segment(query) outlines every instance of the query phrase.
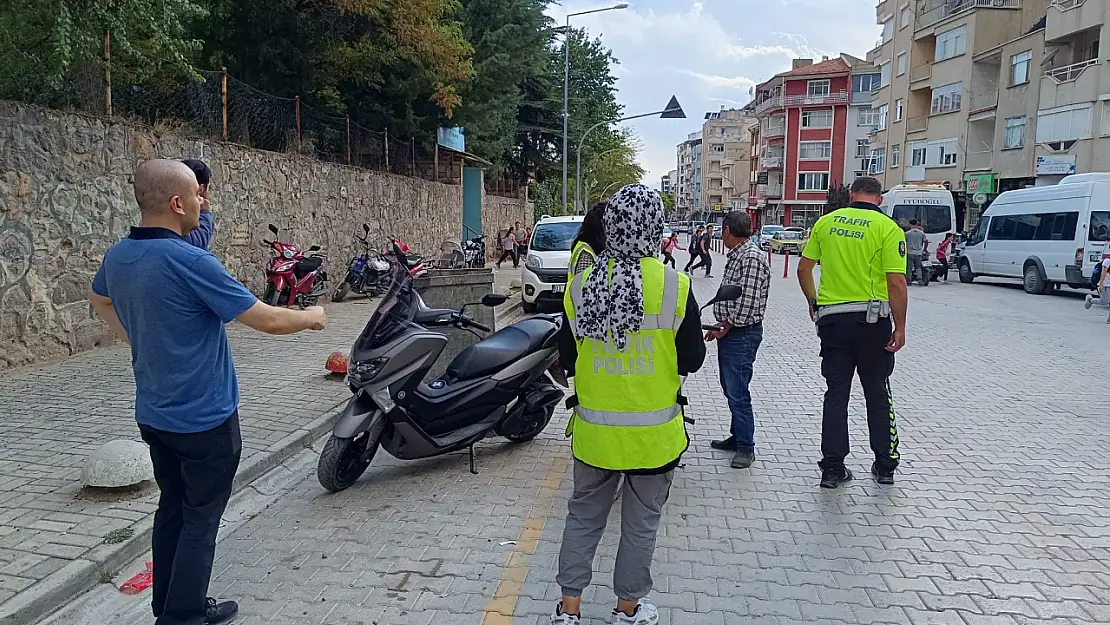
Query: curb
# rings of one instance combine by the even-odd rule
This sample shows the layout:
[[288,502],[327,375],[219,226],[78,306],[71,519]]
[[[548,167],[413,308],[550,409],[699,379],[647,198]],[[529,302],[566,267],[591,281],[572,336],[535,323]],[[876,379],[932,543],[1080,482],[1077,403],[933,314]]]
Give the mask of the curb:
[[[153,527],[153,513],[132,524],[135,534],[124,542],[114,545],[101,544],[86,554],[5,602],[0,609],[0,625],[26,625],[40,621],[100,583],[149,550]],[[343,401],[327,408],[323,414],[239,465],[233,484],[233,496],[273,468],[310,446],[319,438],[330,431],[339,414]]]

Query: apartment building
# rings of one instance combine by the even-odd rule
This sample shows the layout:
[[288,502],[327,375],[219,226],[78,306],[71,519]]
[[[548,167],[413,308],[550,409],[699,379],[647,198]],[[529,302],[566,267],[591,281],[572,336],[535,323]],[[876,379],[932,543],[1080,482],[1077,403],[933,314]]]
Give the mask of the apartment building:
[[702,132],[688,134],[687,140],[677,146],[678,159],[676,194],[676,211],[680,217],[691,217],[701,209],[701,158]]
[[795,59],[791,70],[779,74],[755,88],[754,112],[760,123],[758,138],[760,150],[754,197],[755,223],[811,226],[823,212],[830,184],[838,184],[854,178],[860,160],[854,157],[856,145],[848,146],[853,64],[858,61],[861,68],[867,66],[857,58],[845,56],[814,63],[809,59]]
[[1030,77],[1040,83],[1038,107],[1035,128],[1034,176],[1037,184],[1055,184],[1065,174],[1110,170],[1110,0],[1050,0],[1045,19],[1043,59],[1041,63],[1042,75]]
[[672,193],[671,184],[671,180],[668,172],[668,175],[663,176],[660,181],[660,188],[659,186],[660,193]]
[[750,128],[759,123],[750,110],[722,108],[719,112],[706,113],[702,131],[703,161],[702,197],[700,203],[703,213],[708,213],[707,219],[711,219],[714,213],[718,216],[730,210],[746,206],[750,147]]
[[923,181],[943,182],[952,190],[957,202],[957,226],[963,228],[967,206],[972,219],[999,191],[1033,184],[1033,135],[1031,126],[1043,81],[1039,79],[1041,52],[1045,35],[1044,22],[1049,0],[884,0],[877,5],[877,21],[882,27],[882,38],[866,58],[880,68],[880,81],[871,101],[875,124],[871,138],[870,172],[888,187],[903,183]]

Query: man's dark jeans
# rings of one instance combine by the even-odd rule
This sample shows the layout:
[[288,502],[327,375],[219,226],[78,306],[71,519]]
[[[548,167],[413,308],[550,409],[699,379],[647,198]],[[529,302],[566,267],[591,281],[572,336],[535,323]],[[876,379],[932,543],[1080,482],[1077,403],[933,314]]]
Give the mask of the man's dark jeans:
[[204,432],[183,434],[164,431],[143,425],[139,426],[144,441],[149,445],[156,480],[161,492],[153,530],[153,582],[152,609],[158,625],[203,625],[205,621],[207,592],[212,571],[216,539],[221,517],[229,500],[242,449],[239,420],[236,412],[220,426]]
[[709,252],[701,252],[696,263],[689,269],[690,273],[698,269],[704,267],[706,276],[710,275],[712,267],[712,258]]
[[718,341],[718,352],[720,379],[721,385],[731,412],[731,433],[738,450],[754,451],[755,420],[749,387],[754,371],[754,362],[763,337],[763,328],[761,323],[748,326],[734,328]]

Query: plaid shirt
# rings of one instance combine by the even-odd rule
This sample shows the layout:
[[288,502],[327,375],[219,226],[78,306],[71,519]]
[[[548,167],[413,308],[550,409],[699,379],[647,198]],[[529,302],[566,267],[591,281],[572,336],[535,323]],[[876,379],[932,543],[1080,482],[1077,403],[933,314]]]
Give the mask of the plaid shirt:
[[770,268],[766,255],[750,237],[744,244],[736,246],[728,252],[726,265],[724,270],[722,284],[742,286],[743,294],[739,300],[715,303],[713,309],[715,318],[720,322],[728,321],[733,327],[743,327],[761,323],[764,318],[768,299],[770,283]]

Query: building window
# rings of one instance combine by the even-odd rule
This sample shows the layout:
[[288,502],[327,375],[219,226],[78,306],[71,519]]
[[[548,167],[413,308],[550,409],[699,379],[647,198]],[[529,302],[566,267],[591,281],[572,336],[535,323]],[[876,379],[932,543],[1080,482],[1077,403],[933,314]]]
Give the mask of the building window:
[[891,146],[890,163],[891,168],[898,168],[900,165],[900,147],[902,146],[896,144],[896,145]]
[[1026,116],[1018,116],[1005,119],[1004,149],[1010,149],[1023,147],[1026,124]]
[[857,144],[855,154],[856,157],[861,158],[867,157],[869,152],[869,139],[857,139]]
[[887,128],[888,120],[888,105],[884,104],[878,108],[878,112],[875,127],[879,130],[884,130]]
[[869,93],[878,89],[880,84],[880,74],[875,73],[869,74],[859,74],[852,76],[852,93]]
[[893,38],[894,25],[893,20],[888,20],[882,23],[882,42],[885,43],[891,41]]
[[1102,108],[1100,131],[1101,136],[1110,136],[1110,101],[1104,101]]
[[1032,55],[1030,50],[1011,56],[1010,77],[1010,86],[1014,86],[1028,83],[1031,59]]
[[895,117],[894,121],[899,122],[903,120],[904,103],[904,99],[897,99],[895,103]]
[[1091,134],[1091,104],[1062,107],[1039,112],[1036,127],[1036,142],[1041,143],[1055,141],[1090,138]]
[[798,191],[828,191],[829,173],[816,173],[809,172],[799,174],[798,181]]
[[833,111],[829,109],[824,110],[804,111],[801,117],[801,127],[806,128],[831,128],[833,121]]
[[900,76],[904,74],[907,70],[907,52],[900,52],[896,58],[896,75]]
[[811,97],[826,96],[830,93],[830,80],[809,80],[807,86],[807,95]]
[[861,108],[858,113],[857,122],[857,126],[875,126],[875,117],[877,113],[876,109],[868,108]]
[[967,25],[943,32],[936,36],[935,49],[935,62],[939,62],[966,53],[966,47]]
[[877,148],[873,150],[870,168],[870,174],[879,174],[885,172],[886,164],[886,147],[882,148]]
[[880,88],[888,86],[891,80],[891,62],[889,61],[880,64]]
[[927,152],[927,143],[918,142],[909,145],[911,156],[911,167],[921,167],[925,165]]
[[909,5],[901,8],[900,15],[900,28],[904,28],[909,26],[911,13]]
[[711,152],[718,153],[723,153],[725,150],[723,144],[711,144]]
[[925,166],[929,167],[940,167],[955,166],[958,149],[958,140],[954,138],[928,142],[927,147]]
[[938,114],[959,111],[961,107],[962,95],[963,90],[962,83],[953,83],[937,87],[932,90],[932,97],[931,114]]
[[799,159],[804,160],[826,160],[831,158],[832,145],[832,141],[804,141],[799,144]]

